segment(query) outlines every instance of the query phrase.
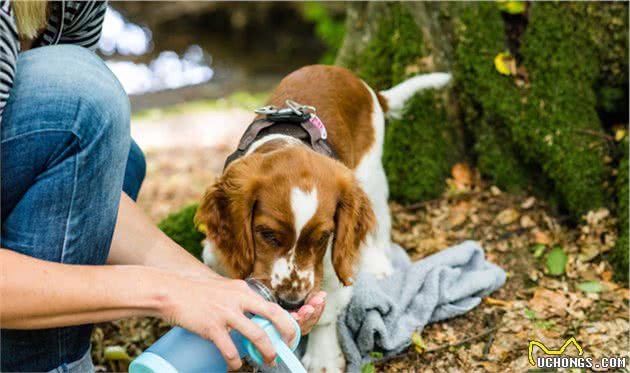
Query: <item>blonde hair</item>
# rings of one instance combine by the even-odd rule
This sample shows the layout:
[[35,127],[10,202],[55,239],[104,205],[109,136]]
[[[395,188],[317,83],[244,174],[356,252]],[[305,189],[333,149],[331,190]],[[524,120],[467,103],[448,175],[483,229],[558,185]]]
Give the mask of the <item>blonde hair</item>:
[[39,30],[46,26],[47,22],[47,0],[23,0],[19,1],[13,1],[12,4],[15,14],[15,16],[18,32],[21,36],[29,39],[33,39],[37,37]]

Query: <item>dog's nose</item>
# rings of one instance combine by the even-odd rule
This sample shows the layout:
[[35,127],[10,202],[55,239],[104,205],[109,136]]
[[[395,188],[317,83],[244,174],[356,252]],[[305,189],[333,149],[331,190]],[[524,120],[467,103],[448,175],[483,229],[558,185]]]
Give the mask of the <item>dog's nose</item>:
[[279,296],[278,303],[281,307],[282,307],[287,310],[296,310],[300,308],[305,303],[305,299],[303,298],[299,300],[292,300],[281,298]]

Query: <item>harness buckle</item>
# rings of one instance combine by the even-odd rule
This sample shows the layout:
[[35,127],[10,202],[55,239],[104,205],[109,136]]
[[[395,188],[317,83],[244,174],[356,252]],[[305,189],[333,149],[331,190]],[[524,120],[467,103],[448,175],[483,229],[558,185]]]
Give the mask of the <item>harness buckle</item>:
[[292,100],[288,99],[285,102],[285,103],[296,115],[301,116],[307,113],[312,113],[313,115],[316,111],[316,108],[312,106],[300,104]]
[[255,109],[254,112],[258,114],[263,114],[267,115],[274,114],[278,113],[279,109],[277,107],[270,105],[261,107]]

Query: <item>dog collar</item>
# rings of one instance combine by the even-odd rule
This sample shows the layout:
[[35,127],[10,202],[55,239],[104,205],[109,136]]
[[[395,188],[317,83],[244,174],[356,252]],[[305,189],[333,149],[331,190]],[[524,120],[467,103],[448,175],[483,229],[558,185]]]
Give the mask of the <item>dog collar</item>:
[[326,129],[322,121],[316,114],[316,109],[311,106],[301,105],[291,100],[286,100],[286,107],[282,108],[277,108],[273,106],[267,106],[256,109],[255,112],[265,117],[256,119],[250,124],[239,141],[237,149],[227,157],[224,167],[224,172],[229,164],[245,155],[252,143],[270,134],[280,134],[293,137],[299,140],[317,152],[338,160],[337,155],[327,140],[328,136]]

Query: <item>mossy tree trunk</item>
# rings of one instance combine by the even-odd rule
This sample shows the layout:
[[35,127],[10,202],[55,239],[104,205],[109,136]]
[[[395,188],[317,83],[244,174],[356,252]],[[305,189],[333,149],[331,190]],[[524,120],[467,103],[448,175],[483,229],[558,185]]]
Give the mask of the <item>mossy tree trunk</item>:
[[[409,2],[393,3],[350,3],[348,10],[345,39],[337,58],[337,64],[349,67],[375,88],[386,88],[418,73],[449,70],[455,78],[450,92],[424,92],[408,103],[404,117],[388,124],[384,160],[393,198],[406,202],[430,198],[442,193],[450,166],[455,162],[466,161],[473,162],[486,179],[504,189],[515,191],[526,189],[541,192],[577,222],[587,211],[603,206],[613,207],[616,200],[623,202],[623,186],[627,194],[627,172],[621,172],[615,187],[621,192],[618,199],[608,185],[612,185],[610,159],[620,155],[606,139],[613,125],[628,124],[628,3],[528,3],[524,14],[510,15],[502,12],[497,3],[443,3]],[[494,60],[498,53],[509,51],[515,57],[520,73],[519,77],[502,75],[495,69]],[[627,219],[620,218],[622,235],[627,237]],[[627,151],[623,157],[622,167],[627,167]],[[621,249],[627,259],[627,244]]]

